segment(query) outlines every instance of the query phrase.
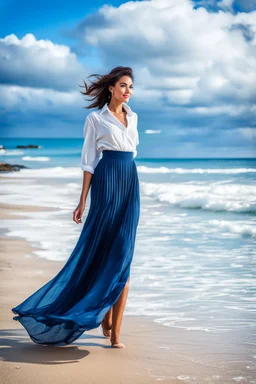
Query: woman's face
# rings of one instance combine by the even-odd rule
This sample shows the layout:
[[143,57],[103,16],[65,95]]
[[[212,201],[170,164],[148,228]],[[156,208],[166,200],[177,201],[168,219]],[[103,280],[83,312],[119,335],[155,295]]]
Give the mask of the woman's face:
[[108,87],[110,88],[108,89],[112,92],[112,96],[111,99],[113,99],[113,98],[121,102],[128,102],[133,93],[133,84],[132,79],[128,76],[122,76],[115,84],[115,86]]

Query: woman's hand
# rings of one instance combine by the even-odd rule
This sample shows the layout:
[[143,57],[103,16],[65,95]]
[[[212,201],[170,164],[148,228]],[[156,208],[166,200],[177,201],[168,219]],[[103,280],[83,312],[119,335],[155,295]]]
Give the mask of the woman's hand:
[[81,201],[76,208],[73,213],[73,222],[74,220],[77,224],[81,224],[82,222],[82,215],[84,211],[85,207],[85,203],[81,203]]

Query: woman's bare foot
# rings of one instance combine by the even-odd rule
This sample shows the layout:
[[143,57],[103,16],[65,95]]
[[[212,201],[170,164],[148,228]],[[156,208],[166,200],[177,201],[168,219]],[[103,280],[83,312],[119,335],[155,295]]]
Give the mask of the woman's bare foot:
[[111,339],[111,345],[113,348],[117,348],[121,349],[125,348],[125,345],[124,344],[117,341],[118,340]]
[[125,347],[126,346],[122,343],[114,343],[116,344],[112,344],[111,347],[114,348],[124,349]]

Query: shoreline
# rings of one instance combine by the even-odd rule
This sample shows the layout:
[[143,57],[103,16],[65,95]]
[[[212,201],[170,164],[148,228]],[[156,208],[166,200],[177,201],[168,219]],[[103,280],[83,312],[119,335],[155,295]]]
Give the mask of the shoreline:
[[[121,351],[110,347],[110,341],[98,333],[97,329],[86,331],[80,338],[70,345],[61,347],[51,346],[43,346],[33,343],[25,330],[18,321],[13,320],[14,315],[11,309],[56,275],[65,262],[49,260],[38,256],[32,252],[42,248],[33,246],[26,240],[20,237],[8,236],[8,230],[0,232],[1,276],[1,313],[0,317],[2,342],[2,360],[0,364],[4,384],[10,384],[16,382],[29,384],[35,382],[40,384],[49,381],[59,383],[67,382],[105,384],[114,382],[132,384],[161,382],[170,384],[191,383],[199,384],[204,383],[228,383],[234,382],[234,377],[241,377],[243,351],[232,351],[232,347],[224,343],[222,334],[207,334],[201,331],[186,332],[182,329],[164,326],[153,322],[153,317],[129,315],[124,314],[121,331],[120,339],[127,347]],[[22,220],[22,212],[50,211],[55,210],[53,208],[7,204],[0,204],[0,219],[6,220],[15,218]]]

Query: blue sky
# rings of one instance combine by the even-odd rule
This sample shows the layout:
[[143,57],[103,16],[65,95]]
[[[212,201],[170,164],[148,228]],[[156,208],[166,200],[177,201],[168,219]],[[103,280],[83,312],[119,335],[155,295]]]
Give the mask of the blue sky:
[[87,104],[79,92],[82,79],[93,73],[104,74],[119,65],[132,66],[135,75],[134,94],[128,104],[138,113],[140,141],[138,155],[160,157],[256,157],[256,0],[194,0],[108,1],[83,2],[76,0],[69,2],[34,2],[26,0],[21,2],[16,1],[0,2],[0,115],[1,137],[82,137],[83,122],[89,111],[83,108]]

